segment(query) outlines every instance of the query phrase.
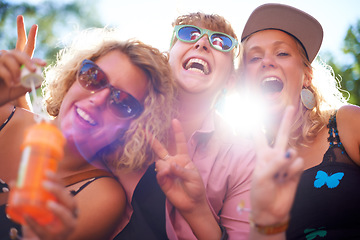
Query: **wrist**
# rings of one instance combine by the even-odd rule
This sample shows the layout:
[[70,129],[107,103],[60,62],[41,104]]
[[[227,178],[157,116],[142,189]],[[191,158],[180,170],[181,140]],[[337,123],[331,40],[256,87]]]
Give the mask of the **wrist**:
[[251,216],[249,220],[250,224],[250,227],[254,229],[257,232],[264,235],[270,235],[282,233],[286,231],[288,227],[289,223],[289,219],[288,218],[285,220],[281,222],[278,222],[270,224],[260,224],[254,221],[252,217]]

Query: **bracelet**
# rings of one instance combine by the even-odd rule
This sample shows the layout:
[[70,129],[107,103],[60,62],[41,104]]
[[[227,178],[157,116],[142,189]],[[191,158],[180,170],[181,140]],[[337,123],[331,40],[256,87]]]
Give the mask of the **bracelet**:
[[261,234],[268,235],[277,234],[283,232],[287,230],[289,224],[289,220],[285,221],[286,222],[279,223],[272,225],[267,226],[256,224],[251,218],[250,221],[250,226],[254,228],[255,228],[256,231]]

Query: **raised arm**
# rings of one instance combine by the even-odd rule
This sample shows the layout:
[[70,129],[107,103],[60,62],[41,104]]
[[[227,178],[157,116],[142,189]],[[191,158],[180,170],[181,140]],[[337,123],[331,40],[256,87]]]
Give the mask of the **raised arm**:
[[173,119],[173,124],[172,124],[175,136],[176,148],[176,154],[170,156],[168,152],[156,139],[152,145],[154,151],[160,158],[156,163],[157,177],[158,183],[168,199],[175,207],[189,224],[195,236],[199,239],[221,239],[221,230],[208,204],[205,188],[200,174],[188,155],[186,140],[179,121]]
[[294,111],[293,107],[288,107],[284,115],[281,126],[278,133],[274,147],[269,146],[265,137],[262,133],[256,134],[256,145],[257,161],[253,176],[251,192],[251,203],[252,207],[251,214],[251,222],[250,239],[257,240],[268,239],[266,240],[281,239],[285,239],[285,232],[290,216],[289,216],[297,187],[303,168],[303,160],[297,157],[296,151],[291,149],[287,149],[292,116]]

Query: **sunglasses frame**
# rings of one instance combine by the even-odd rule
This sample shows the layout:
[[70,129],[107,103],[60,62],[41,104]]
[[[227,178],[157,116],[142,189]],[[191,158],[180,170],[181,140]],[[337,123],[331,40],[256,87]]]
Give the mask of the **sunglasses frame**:
[[[92,94],[93,94],[102,90],[109,87],[110,93],[108,97],[107,102],[108,107],[115,116],[121,119],[129,119],[138,117],[143,111],[143,107],[137,99],[129,93],[125,91],[118,89],[111,85],[106,74],[105,73],[96,63],[90,60],[87,59],[83,60],[77,73],[76,77],[79,84],[84,90],[88,91]],[[80,79],[80,75],[81,71],[86,64],[91,65],[90,69],[91,68],[95,68],[103,74],[107,84],[101,85],[97,88],[93,89],[89,89],[82,83]],[[130,108],[135,112],[131,115],[127,117],[119,116],[119,114],[110,106],[112,101],[118,102],[117,101],[118,99],[113,98],[114,93],[118,93],[120,94],[122,93],[128,95],[127,98],[130,98],[134,104],[132,104],[134,108]],[[129,105],[125,104],[125,105],[129,107]],[[135,106],[135,111],[134,109]]]
[[[223,52],[228,52],[232,50],[234,48],[238,46],[238,42],[236,39],[229,35],[222,32],[218,32],[209,30],[210,29],[205,29],[192,25],[177,25],[174,27],[172,39],[170,44],[170,48],[172,47],[174,42],[175,37],[175,35],[177,39],[183,42],[190,43],[194,43],[198,41],[200,39],[206,34],[208,37],[209,42],[212,47],[217,50]],[[224,35],[229,38],[232,42],[232,46],[229,49],[225,50],[217,48],[211,41],[211,36],[215,34],[220,34]],[[197,39],[193,40],[185,40],[180,38],[178,34],[181,29],[185,27],[192,27],[200,31],[200,35]]]

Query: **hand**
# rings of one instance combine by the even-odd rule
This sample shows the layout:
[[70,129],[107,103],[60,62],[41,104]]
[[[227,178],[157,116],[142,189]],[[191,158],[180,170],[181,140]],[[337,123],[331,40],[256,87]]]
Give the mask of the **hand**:
[[20,66],[24,64],[29,71],[34,72],[36,68],[35,64],[41,66],[45,66],[47,63],[39,59],[30,60],[35,48],[36,37],[37,31],[37,25],[33,25],[30,30],[29,35],[27,40],[23,17],[20,14],[17,18],[17,26],[18,38],[15,50],[10,51],[2,50],[0,52],[0,106],[8,102],[16,99],[22,96],[30,90],[20,85],[20,77],[21,71]]
[[287,149],[288,142],[294,109],[293,107],[287,107],[284,114],[280,128],[277,135],[274,147],[269,146],[263,133],[259,133],[255,136],[257,160],[253,176],[251,192],[252,214],[253,221],[258,224],[267,226],[287,221],[289,218],[289,214],[294,198],[297,187],[303,168],[303,160],[297,156],[297,152],[292,149]]
[[162,144],[158,140],[154,139],[152,146],[154,151],[160,159],[156,161],[157,179],[158,183],[168,199],[181,213],[185,213],[194,211],[204,204],[207,204],[205,188],[201,177],[196,167],[188,155],[186,140],[179,121],[177,120],[173,120],[172,125],[174,133],[176,146],[176,155],[170,156],[168,152]]
[[10,51],[3,51],[0,55],[0,106],[10,101],[14,100],[23,95],[27,92],[31,90],[20,85],[21,65],[25,65],[25,66],[29,71],[34,72],[37,70],[35,64],[42,66],[46,66],[45,62],[39,59],[35,59],[31,60],[29,56],[22,52],[15,50]]
[[24,239],[56,240],[57,239],[61,240],[66,239],[73,233],[77,224],[77,206],[76,201],[64,187],[61,182],[59,178],[51,172],[47,173],[48,180],[44,182],[44,187],[56,197],[57,201],[58,202],[50,201],[47,204],[48,209],[52,211],[55,217],[55,220],[49,224],[43,225],[38,224],[35,220],[28,216],[25,217],[27,225],[23,227],[24,233]]

